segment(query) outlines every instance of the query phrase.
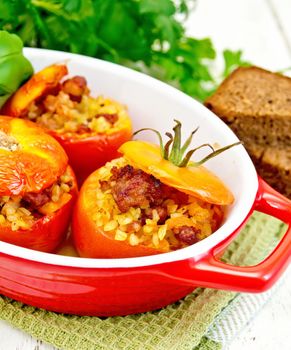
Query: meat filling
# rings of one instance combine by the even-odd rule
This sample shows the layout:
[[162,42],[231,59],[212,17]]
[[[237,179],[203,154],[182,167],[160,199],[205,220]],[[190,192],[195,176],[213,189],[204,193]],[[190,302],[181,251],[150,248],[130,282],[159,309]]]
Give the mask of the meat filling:
[[143,214],[144,214],[142,218],[142,223],[144,223],[146,218],[148,218],[152,219],[154,215],[154,210],[155,210],[159,217],[158,224],[164,224],[168,216],[168,213],[166,208],[162,206],[155,206],[148,208],[144,209]]
[[0,197],[0,224],[7,224],[11,225],[13,231],[20,229],[28,229],[33,225],[34,221],[58,209],[62,205],[62,201],[71,191],[73,184],[73,179],[70,173],[67,169],[63,175],[52,185],[48,188],[39,193],[34,193],[30,192],[26,193],[22,196],[4,196]]
[[121,212],[127,212],[132,207],[154,206],[161,204],[163,196],[163,184],[152,176],[147,174],[141,170],[132,168],[132,166],[128,165],[122,168],[113,168],[111,180],[113,196]]
[[23,202],[25,207],[29,207],[33,209],[39,208],[51,200],[50,195],[50,190],[47,189],[40,193],[26,193],[22,199]]
[[113,129],[118,127],[121,121],[127,118],[126,108],[118,103],[102,96],[94,97],[90,96],[90,92],[85,78],[80,76],[75,76],[68,79],[51,89],[47,90],[44,94],[31,104],[27,116],[29,119],[34,121],[46,128],[60,132],[73,132],[82,137],[93,132],[100,133],[108,132]]
[[180,226],[173,228],[173,232],[177,239],[181,240],[180,241],[189,245],[193,244],[199,241],[198,237],[197,239],[197,233],[198,235],[201,231],[198,229],[192,226],[188,226],[182,225],[184,226]]
[[99,118],[103,117],[104,119],[112,125],[114,125],[115,121],[116,123],[118,119],[118,116],[115,112],[115,114],[103,113],[99,113],[95,115],[95,118]]
[[69,95],[71,100],[73,101],[80,102],[83,94],[88,92],[87,83],[85,78],[80,76],[76,76],[63,82],[62,86],[62,90]]
[[[119,168],[114,166],[111,170],[112,175],[109,181],[101,181],[100,186],[103,191],[111,190],[112,195],[119,209],[123,213],[128,212],[132,207],[141,209],[141,219],[132,223],[130,228],[135,232],[139,231],[143,225],[145,225],[147,219],[153,219],[157,218],[158,225],[164,225],[166,220],[170,218],[166,204],[167,200],[172,200],[176,203],[177,207],[188,203],[189,196],[165,185],[153,176],[146,173],[129,165]],[[190,245],[195,243],[199,240],[198,237],[201,231],[193,226],[182,225],[173,228],[172,231],[177,240],[183,245]]]

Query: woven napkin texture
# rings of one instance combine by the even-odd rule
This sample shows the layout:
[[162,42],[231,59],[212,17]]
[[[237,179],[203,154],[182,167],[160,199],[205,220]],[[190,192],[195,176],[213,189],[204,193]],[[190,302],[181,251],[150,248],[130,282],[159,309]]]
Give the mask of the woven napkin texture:
[[[198,288],[184,299],[161,310],[157,311],[123,317],[112,317],[104,319],[96,317],[81,317],[54,313],[28,306],[4,297],[0,297],[0,318],[7,321],[12,325],[30,334],[40,340],[53,345],[58,349],[71,350],[154,350],[212,350],[221,349],[222,344],[206,337],[207,331],[221,312],[233,299],[237,294],[233,292]],[[245,266],[256,264],[262,260],[278,242],[285,230],[284,224],[276,219],[260,213],[254,213],[244,229],[229,247],[223,258],[228,263]]]
[[238,294],[216,318],[206,333],[206,338],[222,345],[222,349],[229,349],[229,346],[241,331],[250,324],[250,323],[268,302],[277,291],[282,288],[288,277],[291,277],[291,269],[289,269],[275,285],[271,289],[266,292],[257,294],[245,293]]

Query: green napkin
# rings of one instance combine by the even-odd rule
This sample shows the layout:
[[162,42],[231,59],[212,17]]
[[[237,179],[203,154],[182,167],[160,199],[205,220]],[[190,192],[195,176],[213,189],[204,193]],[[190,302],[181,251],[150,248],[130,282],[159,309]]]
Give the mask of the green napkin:
[[[96,317],[81,317],[54,313],[28,306],[4,297],[0,298],[0,317],[16,327],[30,334],[38,339],[51,344],[60,349],[69,350],[136,350],[140,349],[147,350],[191,350],[222,349],[222,343],[209,338],[209,330],[221,314],[238,294],[233,292],[198,288],[184,299],[161,310],[157,311],[123,317],[112,317],[104,319]],[[274,247],[285,231],[285,225],[276,219],[260,213],[254,213],[243,230],[235,241],[230,246],[224,256],[224,260],[230,263],[242,265],[254,265],[263,259]]]

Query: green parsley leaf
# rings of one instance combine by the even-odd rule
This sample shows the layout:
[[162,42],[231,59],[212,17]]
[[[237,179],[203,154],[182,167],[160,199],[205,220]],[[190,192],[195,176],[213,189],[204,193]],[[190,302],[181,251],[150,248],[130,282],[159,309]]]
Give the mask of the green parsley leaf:
[[223,76],[224,78],[228,76],[234,69],[240,66],[244,66],[245,67],[250,65],[250,63],[246,61],[242,58],[242,51],[240,50],[236,51],[224,50],[223,53],[225,68],[224,66]]
[[[212,75],[212,66],[216,56],[216,52],[209,38],[200,40],[186,36],[184,23],[196,0],[50,0],[0,0],[0,28],[19,35],[26,46],[47,48],[83,54],[125,65],[151,75],[168,83],[182,90],[197,99],[204,100],[215,88],[219,82]],[[228,75],[235,67],[248,64],[243,60],[241,51],[234,52],[227,50],[223,53],[225,62],[222,78]]]

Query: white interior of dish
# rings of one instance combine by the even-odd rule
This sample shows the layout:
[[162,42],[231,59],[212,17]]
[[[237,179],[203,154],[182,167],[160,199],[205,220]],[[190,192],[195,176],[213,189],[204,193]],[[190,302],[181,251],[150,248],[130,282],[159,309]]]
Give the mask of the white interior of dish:
[[[58,62],[67,62],[71,75],[80,75],[85,76],[93,94],[99,94],[113,98],[128,106],[129,113],[133,121],[134,129],[145,127],[155,128],[163,133],[173,128],[173,118],[182,121],[184,138],[188,136],[191,130],[199,126],[200,128],[193,140],[193,145],[199,145],[203,143],[217,143],[224,146],[237,141],[237,137],[233,133],[222,121],[200,103],[179,91],[159,81],[147,76],[117,65],[87,57],[54,51],[35,49],[25,49],[25,54],[32,62],[36,71],[50,64]],[[174,252],[146,257],[119,259],[91,259],[67,257],[35,251],[0,242],[0,252],[30,260],[59,265],[85,267],[124,267],[143,266],[190,258],[197,258],[208,251],[232,233],[248,215],[254,201],[258,186],[257,175],[250,159],[243,146],[238,146],[209,161],[206,166],[220,177],[232,191],[236,199],[235,203],[228,209],[224,224],[212,235],[206,239],[189,247]],[[139,134],[139,138],[151,141],[157,142],[156,136],[150,132]],[[200,153],[197,157],[204,154]]]

